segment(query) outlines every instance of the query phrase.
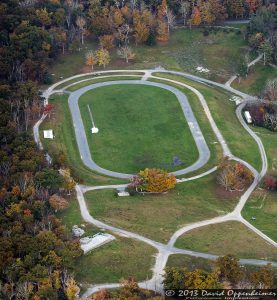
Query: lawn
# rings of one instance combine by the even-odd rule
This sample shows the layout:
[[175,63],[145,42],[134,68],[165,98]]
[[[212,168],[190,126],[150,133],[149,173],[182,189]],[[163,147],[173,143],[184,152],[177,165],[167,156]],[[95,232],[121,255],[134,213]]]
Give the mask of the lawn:
[[222,255],[232,254],[240,258],[252,258],[277,261],[277,249],[265,241],[256,234],[247,228],[244,224],[235,221],[231,222],[228,222],[217,224],[207,226],[195,229],[186,233],[178,239],[175,245],[176,247],[200,252]]
[[[277,242],[277,230],[276,232],[277,224],[277,192],[270,192],[266,190],[258,188],[252,195],[246,204],[242,212],[243,217],[260,230],[271,238]],[[253,217],[257,218],[254,220],[251,218]]]
[[[195,72],[196,67],[201,65],[211,70],[211,78],[224,82],[233,74],[233,58],[248,52],[247,45],[242,36],[238,32],[230,30],[218,30],[204,37],[202,29],[177,29],[172,32],[169,43],[161,45],[151,46],[140,45],[138,46],[132,46],[136,55],[135,60],[127,64],[121,59],[119,59],[115,48],[111,54],[112,62],[108,65],[108,69],[131,69],[154,68],[161,66],[168,69],[172,69],[182,71]],[[61,55],[53,67],[50,72],[55,75],[52,76],[54,81],[58,81],[61,77],[65,78],[79,73],[88,72],[92,70],[85,66],[85,55],[87,51],[91,49],[96,50],[98,46],[95,42],[88,41],[83,49],[65,55]],[[100,70],[97,66],[96,70]]]
[[[151,276],[151,268],[154,263],[154,259],[155,249],[143,243],[129,239],[116,236],[116,239],[110,243],[92,251],[75,261],[74,272],[78,281],[82,283],[92,283],[90,284],[109,282],[118,282],[123,277],[133,276],[139,280],[143,280]],[[58,215],[70,233],[73,225],[84,226],[85,233],[84,236],[90,236],[101,231],[101,230],[91,224],[84,222],[81,216],[78,203],[73,194],[72,198],[69,202],[69,207]]]
[[116,283],[122,278],[134,277],[139,281],[151,278],[152,274],[151,268],[154,266],[154,256],[156,252],[155,249],[148,245],[131,239],[117,237],[114,241],[90,252],[79,259],[75,265],[75,276],[78,282],[95,284],[100,283]]
[[264,66],[262,62],[259,62],[258,64],[250,68],[250,72],[248,76],[244,79],[243,78],[239,84],[239,80],[234,81],[232,85],[235,88],[246,93],[258,96],[262,96],[261,95],[265,87],[268,80],[272,79],[277,78],[277,69],[276,67],[268,66]]
[[256,143],[242,126],[236,116],[235,111],[235,106],[234,102],[229,101],[230,95],[222,90],[204,85],[187,79],[181,76],[161,73],[156,73],[153,75],[179,81],[194,87],[200,91],[204,96],[217,126],[221,132],[233,154],[238,157],[245,160],[252,165],[259,171],[261,167],[261,160],[259,151]]
[[[58,156],[60,152],[64,152],[66,159],[66,164],[72,171],[74,178],[80,183],[94,185],[109,184],[122,183],[122,180],[113,179],[99,175],[94,173],[90,170],[82,163],[75,138],[74,129],[72,123],[67,100],[68,100],[68,95],[53,95],[50,99],[50,103],[53,103],[55,106],[54,112],[51,114],[51,118],[47,118],[40,126],[40,136],[42,141],[45,148],[50,154],[54,158]],[[49,140],[43,139],[42,131],[50,128],[54,130],[55,140]]]
[[[179,103],[175,95],[168,91],[157,87],[138,85],[111,85],[113,86],[101,87],[88,92],[81,96],[79,100],[79,106],[83,119],[92,156],[95,162],[102,167],[111,170],[124,173],[135,173],[147,167],[157,167],[172,171],[178,170],[189,166],[197,160],[199,154],[187,123]],[[87,105],[90,105],[94,121],[99,130],[99,134],[92,136],[90,131],[91,125],[91,121]],[[175,157],[180,160],[180,165],[172,166]]]
[[127,230],[132,231],[161,242],[167,242],[173,233],[183,225],[201,220],[203,220],[231,212],[237,203],[238,197],[228,198],[218,188],[215,178],[215,174],[211,174],[198,180],[178,184],[174,190],[165,195],[156,195],[158,196],[148,195],[144,196],[140,195],[129,197],[120,198],[116,197],[113,190],[102,190],[89,192],[85,194],[87,205],[92,216],[104,222]]

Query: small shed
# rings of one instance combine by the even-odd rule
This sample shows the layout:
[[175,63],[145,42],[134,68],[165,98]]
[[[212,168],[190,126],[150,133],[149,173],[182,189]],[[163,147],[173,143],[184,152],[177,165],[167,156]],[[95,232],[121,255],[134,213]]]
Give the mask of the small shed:
[[115,239],[116,238],[112,235],[107,233],[98,233],[93,236],[85,237],[80,239],[81,248],[84,252],[85,254],[92,250],[101,246]]
[[248,124],[249,122],[249,124],[252,123],[252,119],[250,114],[249,111],[245,111],[244,114],[245,118]]
[[53,130],[44,130],[43,132],[45,140],[46,139],[53,139],[53,137],[54,139]]

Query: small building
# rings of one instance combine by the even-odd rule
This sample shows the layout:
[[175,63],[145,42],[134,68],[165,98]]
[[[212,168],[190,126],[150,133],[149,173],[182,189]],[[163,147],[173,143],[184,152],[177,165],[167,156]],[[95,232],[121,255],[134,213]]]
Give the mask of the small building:
[[86,232],[81,228],[80,228],[76,225],[74,225],[72,229],[72,233],[74,237],[80,237]]
[[112,235],[107,233],[98,233],[94,235],[86,237],[80,239],[81,248],[84,252],[85,254],[92,250],[101,246],[115,239],[116,238]]
[[53,130],[44,130],[43,132],[45,140],[46,139],[53,139],[53,137],[54,139]]
[[252,119],[250,114],[249,111],[245,111],[244,114],[246,120],[248,124],[252,123]]

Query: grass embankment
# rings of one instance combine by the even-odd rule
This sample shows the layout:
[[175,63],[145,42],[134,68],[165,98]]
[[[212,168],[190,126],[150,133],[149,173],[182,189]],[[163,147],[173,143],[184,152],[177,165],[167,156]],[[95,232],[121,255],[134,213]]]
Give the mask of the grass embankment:
[[272,79],[277,78],[277,68],[272,66],[267,66],[269,65],[264,66],[262,62],[259,62],[258,64],[250,68],[249,74],[246,78],[241,80],[242,81],[235,80],[232,85],[234,88],[244,92],[250,94],[257,96],[261,95],[266,85],[267,81]]
[[[151,46],[141,45],[133,47],[136,55],[135,60],[127,64],[121,59],[119,59],[115,48],[111,53],[111,62],[107,68],[110,69],[135,69],[154,68],[161,66],[168,69],[192,72],[195,72],[196,67],[200,65],[211,70],[211,78],[217,79],[224,82],[233,74],[233,59],[240,54],[244,54],[248,52],[246,40],[245,42],[242,36],[235,31],[230,30],[217,30],[216,33],[210,33],[209,36],[203,36],[203,29],[175,29],[171,35],[170,41],[166,44],[162,45]],[[50,71],[54,73],[53,80],[58,81],[61,77],[65,78],[77,74],[91,71],[91,69],[85,66],[85,54],[90,49],[96,50],[99,46],[94,42],[87,42],[83,49],[66,55],[61,55]],[[100,70],[97,66],[95,70]]]
[[175,189],[166,195],[148,196],[136,195],[138,196],[120,198],[116,197],[113,190],[106,190],[89,192],[85,194],[87,204],[90,212],[95,218],[118,227],[135,232],[158,241],[167,242],[172,234],[182,225],[214,217],[232,211],[238,201],[238,196],[228,200],[225,195],[218,190],[215,178],[215,173],[197,180],[178,184]]
[[190,250],[219,255],[224,256],[222,255],[232,254],[241,258],[251,258],[277,261],[277,249],[268,243],[241,223],[237,222],[226,222],[224,223],[216,224],[203,227],[189,231],[178,239],[175,245],[176,247]]
[[187,79],[181,76],[161,73],[155,73],[154,75],[179,81],[187,84],[198,89],[202,93],[206,100],[213,117],[218,127],[226,141],[230,149],[234,155],[248,162],[258,170],[261,170],[261,159],[257,144],[242,126],[236,116],[235,111],[236,106],[234,102],[229,101],[230,95],[222,90],[211,87],[209,87]]
[[[79,104],[80,109],[83,119],[91,152],[95,162],[102,167],[114,171],[126,173],[135,173],[147,167],[157,167],[165,169],[169,171],[174,171],[189,166],[198,159],[198,151],[188,125],[176,96],[172,93],[168,91],[157,87],[136,85],[111,85],[113,86],[101,87],[86,93],[80,97]],[[87,105],[90,105],[95,123],[100,130],[98,134],[91,137],[91,121]],[[183,165],[171,166],[175,157],[179,157]]]

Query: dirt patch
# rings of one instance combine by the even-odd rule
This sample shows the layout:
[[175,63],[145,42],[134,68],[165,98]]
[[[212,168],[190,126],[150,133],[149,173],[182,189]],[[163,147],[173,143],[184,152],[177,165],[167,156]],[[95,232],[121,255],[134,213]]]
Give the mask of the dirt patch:
[[84,74],[82,73],[88,73],[93,72],[92,68],[89,66],[82,66],[84,67],[80,68],[79,72],[80,70],[80,73]]
[[217,186],[215,190],[216,195],[221,199],[231,200],[240,198],[244,191],[232,191],[234,192],[229,191],[224,188],[220,186]]

